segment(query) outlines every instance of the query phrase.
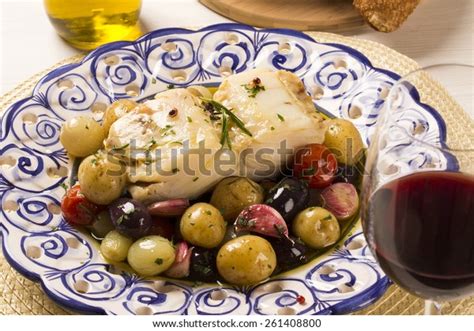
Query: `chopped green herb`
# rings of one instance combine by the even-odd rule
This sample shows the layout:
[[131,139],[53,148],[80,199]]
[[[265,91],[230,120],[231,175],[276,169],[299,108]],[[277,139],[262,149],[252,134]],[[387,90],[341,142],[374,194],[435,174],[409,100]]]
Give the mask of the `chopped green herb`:
[[331,215],[327,215],[327,216],[321,219],[321,221],[331,220],[332,218],[332,216]]
[[276,129],[274,128],[276,127],[272,126],[270,127],[271,131],[274,131]]
[[316,173],[316,169],[315,168],[311,166],[311,167],[304,169],[303,170],[302,175],[305,176],[311,176],[315,174]]
[[173,170],[172,168],[172,173],[175,174],[179,172],[179,169],[178,168],[174,168]]
[[170,89],[174,89],[175,87],[175,85],[174,84],[171,84],[167,85],[167,88]]
[[169,125],[167,125],[159,130],[161,131],[159,132],[164,133],[168,131],[172,128],[173,128],[173,126],[168,124]]
[[88,130],[89,130],[89,126],[87,125],[84,127]]
[[190,123],[192,123],[192,118],[188,116],[187,117],[187,121]]
[[200,177],[195,177],[193,180],[193,182],[196,182],[199,178]]
[[315,210],[315,207],[311,207],[307,210],[311,211]]
[[210,210],[206,210],[205,213],[208,215],[212,215],[212,212]]
[[158,143],[156,141],[153,137],[149,143],[147,143],[151,146],[148,148],[151,148]]
[[201,274],[206,275],[212,274],[212,270],[210,266],[206,265],[196,264],[192,267]]
[[91,160],[91,163],[94,165],[96,165],[98,161],[95,157],[94,159]]
[[59,230],[58,226],[53,226],[51,229],[52,232],[55,232]]
[[156,84],[157,82],[158,81],[154,78],[152,78],[152,84]]
[[261,81],[259,78],[255,78],[250,83],[242,85],[245,89],[247,92],[249,97],[251,98],[255,98],[257,94],[261,91],[265,91],[265,88],[262,84],[261,86]]
[[164,264],[163,263],[163,259],[162,258],[158,258],[155,260],[155,264],[160,265]]
[[284,122],[285,120],[285,119],[281,114],[277,114],[278,117],[281,122]]
[[68,185],[64,183],[61,183],[60,185],[66,192],[68,189]]

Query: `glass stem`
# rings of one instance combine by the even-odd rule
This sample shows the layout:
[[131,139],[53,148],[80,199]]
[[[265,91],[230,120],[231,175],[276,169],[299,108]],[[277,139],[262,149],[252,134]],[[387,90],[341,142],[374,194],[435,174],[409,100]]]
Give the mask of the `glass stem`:
[[425,306],[424,315],[441,315],[441,308],[442,308],[441,304],[438,303],[432,300],[425,300]]

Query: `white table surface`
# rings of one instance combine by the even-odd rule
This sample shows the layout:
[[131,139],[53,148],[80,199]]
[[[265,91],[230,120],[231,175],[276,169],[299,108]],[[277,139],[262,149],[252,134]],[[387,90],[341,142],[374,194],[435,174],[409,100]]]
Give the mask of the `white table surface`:
[[[422,65],[441,63],[474,63],[474,0],[423,0],[416,11],[398,31],[388,34],[379,33],[366,26],[343,32],[343,34],[380,42],[416,60]],[[78,52],[69,46],[58,37],[45,16],[42,0],[0,0],[0,95],[12,89],[24,80],[64,59]],[[194,27],[230,21],[214,13],[203,6],[196,0],[143,0],[141,19],[147,30],[173,26],[186,27]]]

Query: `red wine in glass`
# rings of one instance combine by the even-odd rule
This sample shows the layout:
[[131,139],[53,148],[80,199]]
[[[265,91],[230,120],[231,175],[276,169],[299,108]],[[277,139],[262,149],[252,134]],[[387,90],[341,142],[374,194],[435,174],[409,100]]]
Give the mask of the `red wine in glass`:
[[474,292],[474,176],[456,172],[431,171],[414,173],[394,180],[377,189],[370,199],[364,222],[366,233],[371,233],[372,247],[380,264],[389,277],[409,291],[420,297],[442,301],[458,298]]

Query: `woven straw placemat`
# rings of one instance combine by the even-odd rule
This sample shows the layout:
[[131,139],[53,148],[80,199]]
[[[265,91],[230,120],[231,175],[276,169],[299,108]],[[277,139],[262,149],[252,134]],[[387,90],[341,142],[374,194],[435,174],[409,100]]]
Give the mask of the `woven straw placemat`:
[[[40,285],[25,278],[12,269],[0,253],[0,315],[9,314],[28,314],[32,315],[69,314],[69,312],[58,306],[43,293]],[[418,68],[416,62],[401,54],[378,43],[326,33],[308,32],[312,37],[319,41],[345,44],[358,50],[367,56],[375,66],[391,70],[399,74],[404,75]],[[354,314],[383,315],[415,315],[423,313],[424,305],[423,301],[407,293],[393,284],[385,295],[375,303]],[[440,92],[439,88],[434,82],[427,80],[416,84],[421,93],[422,101],[426,102],[442,113],[443,117],[450,126],[457,126],[455,132],[459,132],[459,136],[454,137],[448,136],[448,140],[459,141],[463,136],[466,140],[466,131],[470,146],[473,142],[472,133],[474,129],[470,120],[466,118],[460,120],[460,113],[448,109],[446,100],[447,96]],[[79,55],[66,59],[41,73],[36,75],[25,81],[8,93],[0,97],[0,112],[19,99],[29,96],[36,82],[49,71],[62,65],[81,61],[84,54]],[[443,305],[442,314],[474,315],[474,296],[473,298],[453,302]],[[466,122],[471,124],[466,127]]]

